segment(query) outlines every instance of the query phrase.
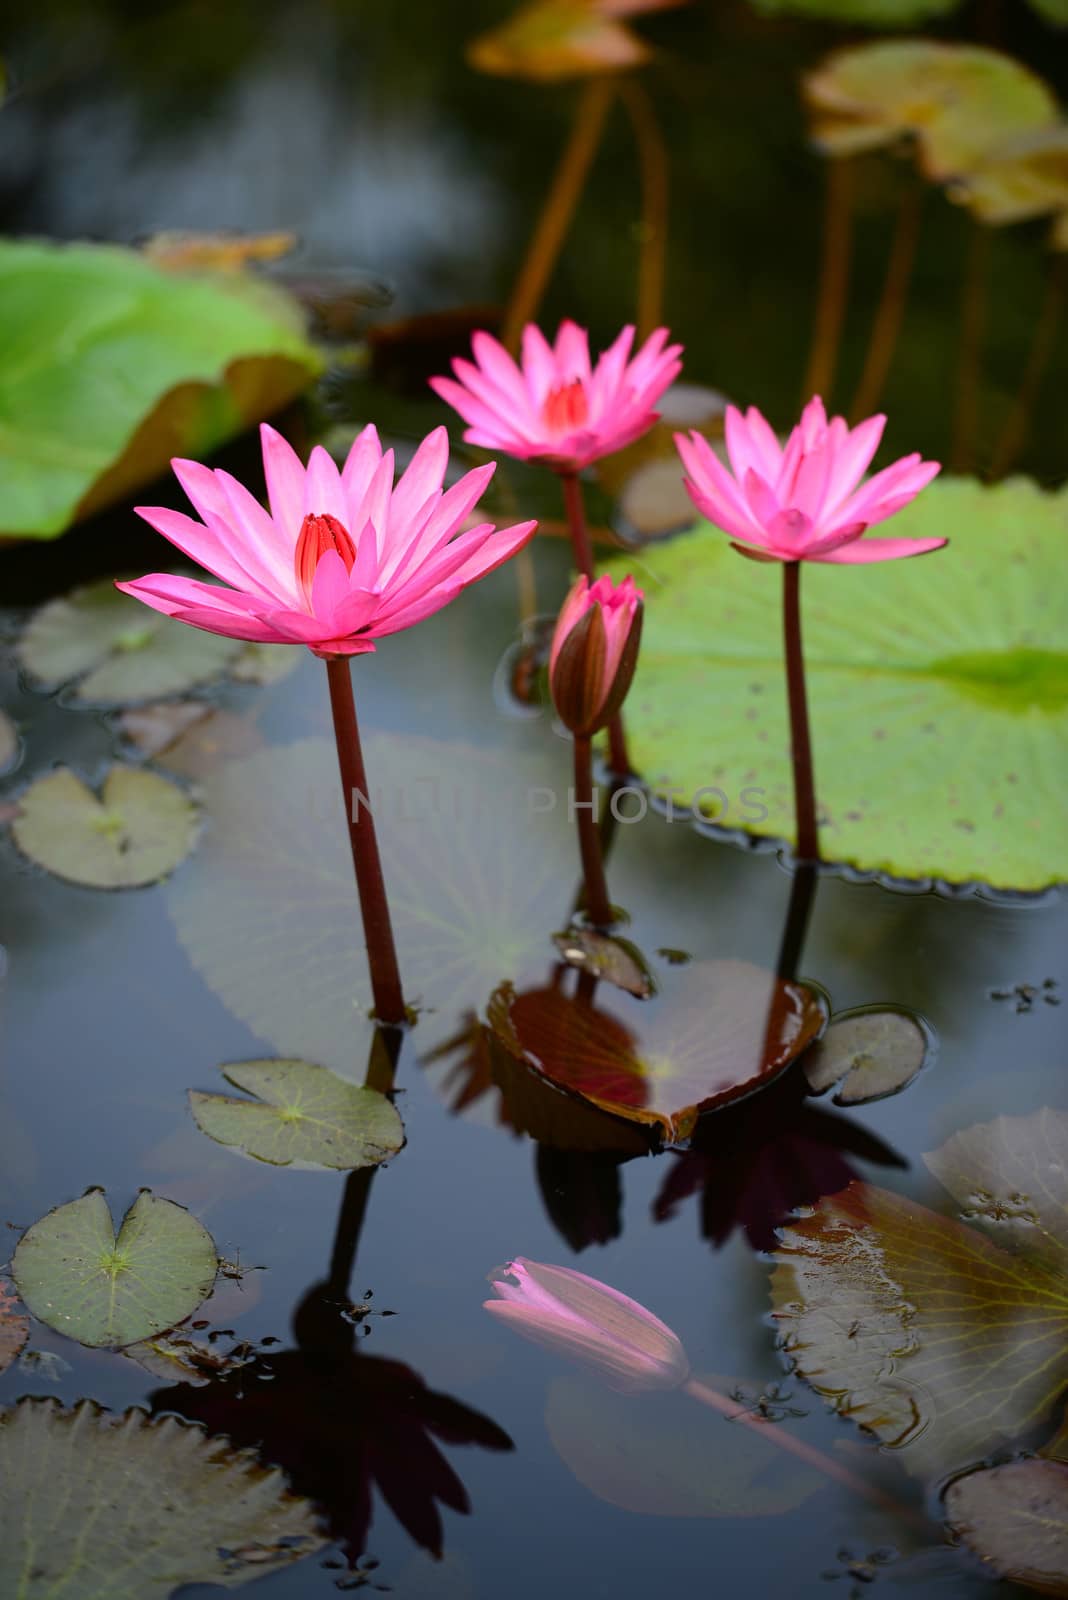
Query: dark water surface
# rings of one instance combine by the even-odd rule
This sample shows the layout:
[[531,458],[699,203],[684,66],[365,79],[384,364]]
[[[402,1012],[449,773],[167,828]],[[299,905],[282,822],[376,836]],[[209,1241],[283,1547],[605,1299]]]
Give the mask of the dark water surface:
[[[18,1229],[96,1183],[119,1212],[143,1184],[192,1208],[247,1277],[221,1283],[210,1322],[264,1347],[247,1395],[169,1389],[121,1356],[87,1351],[35,1325],[32,1346],[68,1363],[55,1378],[15,1366],[0,1378],[0,1404],[30,1393],[194,1415],[285,1462],[308,1433],[328,1481],[313,1488],[369,1567],[365,1581],[407,1597],[716,1595],[847,1596],[855,1584],[839,1552],[898,1548],[874,1586],[963,1600],[989,1592],[978,1566],[942,1545],[937,1516],[921,1534],[826,1483],[798,1507],[770,1515],[656,1516],[611,1505],[578,1479],[551,1442],[561,1415],[589,1415],[588,1440],[606,1423],[604,1392],[485,1315],[486,1273],[514,1255],[578,1266],[646,1304],[679,1333],[696,1371],[757,1394],[784,1383],[800,1436],[874,1474],[906,1507],[923,1508],[920,1487],[784,1370],[769,1312],[767,1245],[789,1209],[862,1176],[946,1212],[949,1204],[920,1159],[961,1127],[1046,1106],[1065,1108],[1065,1007],[993,998],[1018,983],[1067,985],[1068,912],[1060,896],[1026,901],[896,890],[830,873],[821,880],[800,968],[844,1008],[882,1000],[917,1009],[938,1033],[938,1058],[902,1096],[849,1112],[815,1101],[800,1122],[787,1084],[711,1121],[693,1150],[625,1161],[548,1152],[501,1126],[493,1087],[456,1115],[456,1057],[427,1059],[461,1032],[501,980],[544,985],[576,888],[575,846],[567,825],[568,748],[545,716],[518,717],[493,689],[517,619],[516,573],[506,569],[353,669],[374,781],[418,796],[408,815],[394,792],[385,867],[400,901],[400,958],[422,1009],[397,1070],[407,1148],[348,1197],[363,1213],[350,1294],[371,1297],[348,1364],[312,1377],[293,1354],[295,1314],[349,1337],[325,1283],[346,1184],[343,1176],[274,1170],[210,1145],[191,1123],[185,1091],[220,1088],[219,1064],[289,1051],[362,1080],[367,1047],[360,928],[336,803],[324,672],[310,656],[275,686],[205,691],[223,707],[223,747],[197,757],[208,813],[202,845],[165,886],[114,895],[75,888],[30,867],[0,838],[0,938],[9,966],[0,997],[0,1222]],[[463,67],[462,40],[501,15],[483,0],[469,6],[184,7],[126,18],[121,8],[47,6],[17,25],[1,182],[9,230],[129,238],[157,227],[297,227],[311,263],[386,276],[403,312],[504,297],[566,125],[571,92],[489,82]],[[840,35],[758,22],[744,5],[702,6],[648,24],[667,54],[649,76],[677,163],[666,316],[693,353],[689,375],[786,413],[800,381],[813,296],[822,172],[801,141],[795,75]],[[773,853],[738,848],[652,814],[616,831],[610,889],[669,998],[684,978],[658,950],[775,966],[792,881]],[[28,607],[88,576],[166,563],[124,511],[81,527],[60,544],[0,555],[0,699],[22,732],[23,760],[0,784],[0,804],[58,760],[90,776],[116,754],[118,735],[108,716],[34,694],[18,680],[10,648]],[[932,194],[914,305],[888,395],[894,445],[940,454],[947,440],[946,368],[965,242],[965,219]],[[606,336],[631,312],[636,208],[624,130],[616,128],[550,297],[551,313],[571,311]],[[677,1394],[611,1403],[649,1445],[623,1472],[634,1494],[678,1455],[735,1497],[743,1451],[732,1425]],[[983,392],[991,429],[1013,393],[1042,272],[1036,240],[1020,229],[996,240],[999,283]],[[898,180],[873,166],[844,363],[855,376],[877,290]],[[439,409],[396,391],[345,396],[339,420],[375,418],[412,437]],[[346,1573],[317,1556],[263,1582],[279,1598],[329,1595]],[[448,1478],[413,1444],[428,1421],[466,1491],[471,1515],[444,1508],[440,1561],[431,1490],[456,1503]],[[1063,468],[1062,418],[1038,423],[1024,465],[1047,481]],[[568,580],[563,546],[544,540],[536,557],[540,607],[553,611]],[[251,888],[241,866],[242,839],[264,828],[272,865]],[[1000,26],[1024,54],[1042,52],[1038,26],[1005,6]],[[368,1454],[378,1465],[369,1532],[360,1472]],[[450,799],[428,816],[420,783],[434,776]],[[552,814],[527,809],[537,787],[558,797]],[[790,1463],[757,1480],[781,1488]]]

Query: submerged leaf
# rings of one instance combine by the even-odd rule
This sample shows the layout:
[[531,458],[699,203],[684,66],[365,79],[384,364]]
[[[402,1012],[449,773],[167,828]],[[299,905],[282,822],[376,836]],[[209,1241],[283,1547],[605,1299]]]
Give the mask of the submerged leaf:
[[0,1373],[4,1372],[21,1352],[29,1336],[30,1321],[21,1310],[16,1297],[5,1280],[0,1279]]
[[67,1411],[50,1400],[24,1399],[12,1410],[0,1412],[0,1592],[26,1600],[167,1600],[178,1588],[205,1583],[235,1589],[322,1547],[317,1517],[310,1503],[289,1493],[282,1473],[173,1416],[150,1420],[139,1410],[112,1417],[88,1400]]
[[155,612],[106,581],[75,589],[68,596],[50,601],[33,616],[19,642],[18,657],[23,668],[43,689],[53,689],[74,679],[80,679],[72,698],[81,703],[128,705],[176,695],[219,676],[242,653],[241,643],[191,627]]
[[915,135],[920,166],[927,178],[942,182],[970,172],[990,151],[1007,140],[1054,123],[1059,115],[1056,97],[1046,83],[1015,59],[985,47],[917,39],[902,41],[883,41],[835,52],[804,80],[804,92],[813,116],[812,136],[832,156],[893,144],[904,134]]
[[816,1038],[827,1020],[823,998],[804,985],[785,983],[750,963],[728,960],[693,963],[674,972],[657,1002],[644,1005],[616,991],[602,992],[596,1005],[582,993],[570,997],[560,986],[515,993],[506,985],[492,999],[488,1016],[499,1043],[559,1088],[578,1095],[595,1107],[651,1128],[672,1142],[688,1138],[699,1115],[740,1098],[775,1078]]
[[944,1496],[945,1513],[952,1535],[973,1550],[996,1575],[1048,1595],[1068,1596],[1068,1464],[1035,1458],[1017,1461],[967,1474],[951,1483]]
[[84,886],[109,889],[137,887],[152,883],[172,872],[193,847],[198,827],[197,811],[186,795],[174,784],[154,773],[115,766],[108,771],[99,798],[71,771],[62,767],[33,783],[19,798],[19,813],[12,823],[12,833],[21,852],[59,878]]
[[[937,481],[894,519],[893,533],[907,538],[950,534],[950,548],[930,557],[858,566],[806,565],[802,584],[807,665],[822,824],[824,858],[902,877],[1035,890],[1068,878],[1068,821],[1060,775],[1068,764],[1068,653],[1064,646],[1063,549],[1068,494],[1048,495],[1023,478],[987,488],[970,479]],[[643,556],[658,602],[648,607],[639,666],[626,712],[632,760],[654,790],[673,794],[679,808],[704,798],[726,828],[792,840],[794,828],[780,622],[782,579],[777,567],[739,560],[723,534],[701,523],[695,531]]]
[[348,1082],[322,1067],[295,1060],[241,1062],[221,1068],[224,1077],[234,1086],[258,1098],[243,1100],[191,1090],[189,1096],[192,1113],[200,1129],[219,1144],[237,1148],[253,1158],[275,1165],[347,1170],[373,1166],[397,1153],[404,1141],[402,1121],[387,1097],[373,1089]]
[[579,926],[572,926],[564,932],[554,935],[553,940],[562,959],[567,965],[591,974],[599,980],[610,983],[639,998],[649,998],[656,990],[656,981],[641,951],[631,941]]
[[[1048,1415],[1068,1381],[1068,1113],[1048,1110],[1026,1117],[997,1119],[953,1140],[926,1160],[957,1198],[970,1197],[966,1225],[898,1196],[857,1182],[820,1204],[811,1215],[786,1228],[773,1281],[774,1310],[796,1370],[837,1408],[901,1452],[904,1466],[924,1474],[961,1470],[1024,1434]],[[1008,1228],[1004,1250],[970,1222]],[[1005,1169],[997,1164],[1004,1149],[1012,1154]]]
[[907,1087],[927,1062],[934,1043],[931,1031],[916,1014],[903,1008],[871,1005],[833,1015],[824,1035],[807,1053],[802,1067],[812,1092],[819,1094],[838,1084],[833,1102],[840,1105],[860,1105],[892,1095]]
[[117,1236],[104,1193],[95,1188],[77,1200],[54,1209],[26,1231],[15,1250],[11,1269],[19,1293],[31,1313],[49,1326],[87,1346],[116,1348],[138,1343],[186,1319],[210,1294],[217,1273],[217,1256],[211,1237],[199,1221],[178,1205],[143,1189],[125,1216]]
[[[667,1394],[622,1397],[603,1387],[565,1376],[551,1381],[545,1419],[553,1445],[574,1476],[595,1496],[630,1513],[658,1516],[755,1518],[778,1515],[799,1506],[822,1487],[824,1481],[816,1471],[799,1466],[757,1432],[709,1415],[684,1398]],[[709,1386],[727,1393],[733,1383],[707,1379]]]
[[122,498],[163,471],[172,456],[202,457],[252,422],[271,414],[303,390],[321,370],[322,360],[303,335],[301,313],[288,296],[262,280],[231,274],[176,275],[160,271],[136,251],[110,246],[7,240],[0,243],[0,341],[6,356],[0,379],[0,412],[6,420],[0,451],[0,531],[8,535],[45,538],[59,534],[81,515]]
[[203,701],[191,700],[187,701],[169,701],[128,710],[120,714],[117,721],[123,735],[147,760],[158,756],[175,744],[191,729],[211,715],[212,707]]

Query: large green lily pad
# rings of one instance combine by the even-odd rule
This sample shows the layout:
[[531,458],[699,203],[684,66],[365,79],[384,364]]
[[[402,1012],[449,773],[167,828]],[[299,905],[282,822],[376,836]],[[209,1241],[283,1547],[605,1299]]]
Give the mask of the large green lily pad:
[[173,1417],[151,1419],[137,1409],[114,1417],[87,1400],[68,1411],[49,1400],[26,1399],[0,1415],[0,1592],[17,1600],[167,1600],[177,1589],[204,1583],[233,1589],[291,1564],[324,1544],[312,1505],[288,1492],[282,1472],[261,1466],[252,1455]]
[[115,766],[107,772],[99,797],[72,771],[63,767],[37,780],[18,799],[19,812],[10,826],[17,845],[25,855],[60,878],[83,886],[112,889],[137,887],[158,881],[182,862],[196,839],[198,820],[196,808],[178,786],[154,773]]
[[[823,856],[828,860],[911,879],[978,882],[1032,891],[1068,878],[1068,812],[1063,795],[1068,759],[1068,564],[1068,493],[1048,495],[1023,478],[988,489],[967,478],[935,482],[892,522],[894,536],[949,535],[949,548],[924,557],[856,566],[806,565],[801,586]],[[777,566],[742,560],[721,532],[701,523],[693,532],[645,553],[641,575],[648,597],[641,657],[626,709],[630,753],[648,784],[688,805],[703,789],[717,821],[748,832],[791,840],[795,837],[781,633],[781,574]],[[622,558],[611,565],[617,576],[634,563]],[[753,821],[755,794],[768,814]]]
[[242,643],[195,629],[157,613],[105,580],[73,591],[70,595],[50,601],[33,616],[18,644],[18,661],[41,688],[52,689],[79,678],[72,698],[83,703],[128,705],[175,695],[218,676],[243,653]]
[[915,137],[919,164],[926,177],[940,183],[967,173],[999,144],[1056,122],[1060,113],[1051,87],[1014,58],[982,46],[918,39],[875,42],[835,52],[804,79],[804,95],[813,114],[813,137],[830,155],[842,155],[892,144],[907,133]]
[[796,1371],[832,1404],[898,1452],[903,1465],[926,1476],[961,1471],[1029,1433],[1049,1417],[1068,1382],[1068,1113],[1047,1109],[1021,1118],[1001,1118],[959,1136],[925,1159],[962,1209],[958,1221],[886,1191],[856,1182],[786,1229],[772,1286],[775,1313]]
[[177,275],[159,270],[136,252],[118,247],[7,240],[0,243],[0,344],[6,353],[0,378],[0,533],[45,539],[60,533],[87,511],[129,496],[135,487],[156,477],[174,455],[201,457],[246,426],[286,404],[320,372],[323,361],[304,336],[301,313],[293,300],[270,284],[238,274]]
[[229,1065],[220,1069],[229,1083],[257,1098],[243,1100],[191,1090],[189,1097],[194,1118],[203,1132],[220,1144],[235,1147],[251,1157],[275,1165],[348,1170],[372,1166],[397,1153],[404,1141],[402,1121],[387,1097],[373,1089],[348,1082],[323,1067],[300,1061],[265,1060]]
[[183,1208],[144,1189],[126,1214],[116,1237],[109,1207],[102,1191],[96,1188],[75,1201],[56,1208],[26,1231],[15,1250],[11,1270],[20,1295],[30,1312],[47,1325],[87,1346],[117,1348],[137,1343],[182,1322],[209,1296],[219,1266],[213,1240],[201,1223]]

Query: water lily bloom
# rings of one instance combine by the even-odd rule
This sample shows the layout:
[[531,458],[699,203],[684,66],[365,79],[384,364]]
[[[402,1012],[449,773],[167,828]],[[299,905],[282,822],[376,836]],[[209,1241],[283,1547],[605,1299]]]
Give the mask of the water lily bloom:
[[561,609],[551,646],[549,672],[552,697],[561,721],[575,735],[588,738],[608,724],[623,703],[636,667],[643,612],[643,595],[629,575],[616,586],[606,574],[591,584],[583,574],[575,583]]
[[482,330],[473,335],[474,364],[459,357],[453,363],[455,378],[436,377],[430,385],[469,425],[464,437],[471,443],[522,459],[544,461],[561,471],[574,472],[625,447],[646,432],[657,419],[656,402],[681,370],[681,345],[668,345],[668,330],[658,328],[631,358],[635,329],[627,325],[592,367],[587,332],[569,320],[562,322],[552,347],[533,323],[524,328],[519,366],[496,339]]
[[868,527],[884,521],[910,503],[941,469],[938,463],[924,461],[917,453],[903,458],[861,483],[881,440],[886,418],[877,414],[851,429],[841,416],[828,420],[820,397],[810,400],[783,448],[763,415],[753,406],[744,414],[729,406],[724,423],[730,472],[700,434],[676,435],[676,444],[687,473],[686,486],[696,506],[710,521],[730,535],[740,553],[759,560],[864,563],[917,555],[937,549],[948,543],[944,538],[862,538]]
[[491,1274],[489,1280],[498,1298],[484,1303],[487,1310],[525,1337],[592,1369],[614,1389],[627,1393],[680,1387],[689,1376],[689,1361],[676,1334],[646,1308],[605,1284],[578,1271],[517,1258]]
[[366,427],[357,437],[341,470],[322,446],[313,448],[306,468],[277,431],[264,424],[260,431],[270,511],[227,472],[176,459],[172,468],[201,520],[161,507],[137,507],[140,516],[228,587],[159,573],[117,586],[157,610],[204,630],[247,641],[304,643],[318,656],[330,658],[374,651],[376,639],[409,627],[443,608],[465,588],[509,559],[535,532],[533,520],[498,531],[489,521],[460,532],[488,484],[495,464],[475,468],[446,491],[442,487],[449,457],[447,430],[439,427],[421,443],[406,471],[395,484],[393,450],[383,451],[374,425]]

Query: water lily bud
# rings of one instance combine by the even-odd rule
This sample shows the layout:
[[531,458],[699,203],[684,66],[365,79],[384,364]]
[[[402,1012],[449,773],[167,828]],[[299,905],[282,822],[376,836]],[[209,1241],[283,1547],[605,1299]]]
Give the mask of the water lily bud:
[[624,1393],[677,1388],[687,1380],[690,1370],[687,1356],[675,1333],[640,1304],[601,1282],[578,1271],[517,1258],[488,1277],[498,1299],[485,1302],[485,1308],[527,1338],[576,1361],[597,1373],[610,1387]]
[[642,624],[643,596],[629,575],[617,587],[604,575],[591,586],[585,576],[579,578],[564,603],[557,624],[550,652],[550,686],[555,707],[563,723],[574,735],[588,737],[609,723],[622,705],[635,671]]

